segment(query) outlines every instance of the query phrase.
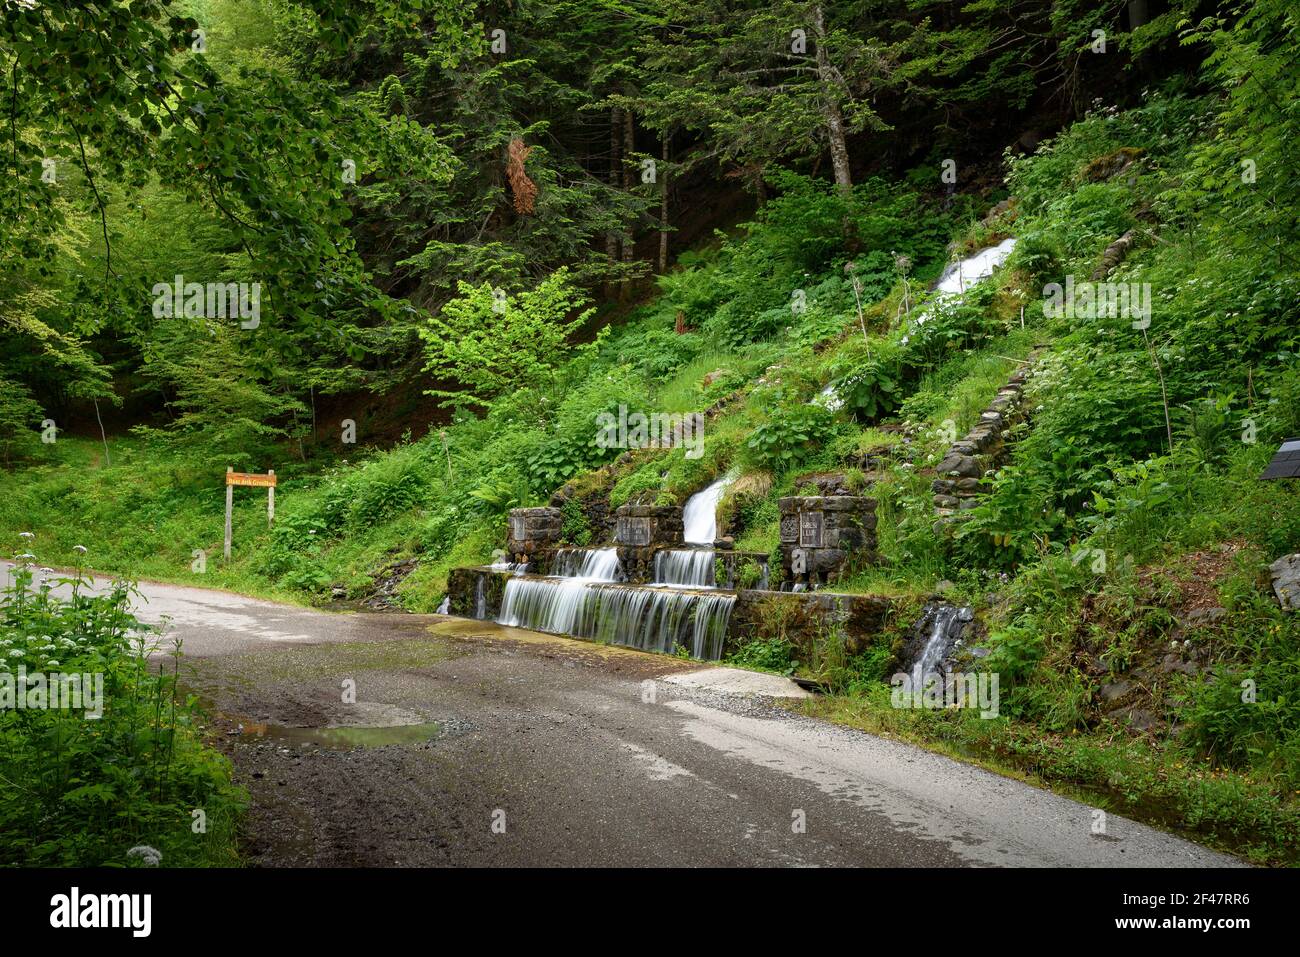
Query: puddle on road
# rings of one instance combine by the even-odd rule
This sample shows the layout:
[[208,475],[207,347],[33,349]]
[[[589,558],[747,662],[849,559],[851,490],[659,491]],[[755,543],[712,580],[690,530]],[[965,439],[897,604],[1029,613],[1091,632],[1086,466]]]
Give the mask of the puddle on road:
[[310,744],[333,750],[420,744],[433,740],[442,732],[442,725],[438,722],[423,723],[382,727],[370,727],[356,726],[325,728],[294,727],[267,723],[243,723],[240,736],[289,745]]

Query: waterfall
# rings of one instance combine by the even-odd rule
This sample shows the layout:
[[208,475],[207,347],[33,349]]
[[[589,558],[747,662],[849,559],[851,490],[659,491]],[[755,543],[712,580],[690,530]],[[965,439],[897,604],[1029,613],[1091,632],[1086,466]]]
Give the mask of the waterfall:
[[477,574],[475,588],[475,602],[474,619],[481,620],[486,617],[485,576]]
[[587,585],[600,582],[615,582],[620,576],[620,567],[616,548],[590,549],[565,548],[557,551],[554,561],[554,578],[527,578],[513,577],[507,583],[498,620],[503,624],[571,635],[586,597]]
[[686,543],[712,545],[717,536],[716,512],[718,504],[726,488],[735,481],[735,473],[728,473],[688,499],[683,511],[684,539]]
[[530,563],[507,562],[502,559],[487,566],[496,571],[508,571],[516,575],[521,575],[526,573]]
[[696,658],[715,659],[720,658],[736,595],[730,594],[556,578],[513,578],[507,582],[498,623],[591,639],[652,651],[670,653],[679,647],[687,647]]
[[680,646],[688,647],[695,658],[720,659],[730,617],[736,598],[731,594],[695,592],[675,589],[645,588],[622,586],[596,586],[591,589],[593,599],[588,606],[580,624],[580,636],[650,651],[670,653]]
[[582,606],[586,599],[588,581],[582,579],[512,578],[506,585],[498,621],[502,624],[564,634],[574,634]]
[[622,579],[617,550],[611,547],[598,549],[564,548],[556,552],[552,572],[553,576],[588,580],[613,582]]
[[928,605],[918,627],[918,638],[928,621],[929,627],[910,671],[914,689],[922,688],[928,676],[936,673],[941,663],[948,655],[973,615],[971,608],[946,604]]
[[[557,553],[555,563],[556,577],[512,576],[506,583],[498,622],[505,625],[599,640],[650,651],[671,652],[680,647],[688,647],[696,658],[719,659],[736,596],[675,588],[629,586],[615,583],[620,571],[616,549],[602,549],[565,549]],[[656,576],[660,571],[659,555],[664,555],[666,563],[682,570],[676,577],[694,576],[712,575],[712,551],[702,550],[681,551],[656,555]]]
[[437,607],[436,612],[438,614],[445,615],[449,614],[450,595],[446,595],[443,599],[439,606]]
[[654,556],[654,584],[660,584],[710,588],[717,586],[716,575],[716,553],[711,549],[674,549],[657,551]]
[[[570,548],[557,550],[549,577],[513,574],[506,582],[497,623],[667,653],[683,647],[700,659],[717,659],[721,656],[736,595],[712,591],[714,575],[714,552],[709,549],[682,549],[655,553],[655,575],[668,586],[635,586],[619,583],[623,575],[616,548],[587,549]],[[722,487],[731,480],[721,480],[701,495],[715,488],[708,511],[710,520]],[[477,588],[481,595],[483,576]]]
[[985,248],[958,262],[950,265],[943,271],[934,289],[935,294],[941,297],[962,294],[972,285],[992,275],[994,271],[1006,261],[1016,244],[1015,238],[1009,238],[994,246]]

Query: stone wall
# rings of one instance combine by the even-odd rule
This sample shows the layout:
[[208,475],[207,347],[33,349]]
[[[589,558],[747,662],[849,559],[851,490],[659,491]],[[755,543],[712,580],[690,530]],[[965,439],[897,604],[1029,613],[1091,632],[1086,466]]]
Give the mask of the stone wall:
[[[842,629],[847,652],[854,655],[866,649],[885,626],[891,606],[890,599],[877,596],[840,594],[827,592],[784,593],[751,589],[737,590],[724,647],[724,656],[753,638],[782,636],[806,654],[817,641],[823,641],[832,628]],[[511,573],[485,566],[454,568],[448,578],[449,613],[468,618],[494,619],[499,615],[502,597]],[[609,585],[603,587],[637,587],[633,586]]]
[[782,565],[782,580],[817,585],[825,583],[842,570],[851,556],[868,562],[876,560],[876,499],[847,495],[791,496],[779,500]]
[[682,507],[675,506],[635,505],[629,504],[617,508],[615,540],[618,545],[633,547],[673,547],[682,545],[684,532]]
[[1011,377],[980,417],[978,423],[962,438],[953,444],[936,468],[936,477],[932,484],[934,506],[937,516],[946,517],[976,506],[989,489],[987,475],[1006,461],[1012,428],[1027,418],[1022,397],[1025,385],[1031,373],[1029,366],[1025,365]]
[[554,548],[560,540],[563,518],[560,509],[552,507],[513,508],[509,515],[507,550],[516,562],[528,561],[542,551]]
[[830,592],[786,593],[752,590],[741,590],[731,616],[724,656],[734,651],[745,642],[758,637],[784,637],[805,654],[833,628],[842,629],[848,654],[857,654],[865,650],[886,625],[891,606],[889,599],[878,596],[841,594]]
[[654,563],[653,554],[657,548],[683,547],[684,526],[681,506],[629,505],[618,507],[616,514],[615,541],[618,547],[619,557],[629,582],[647,582],[652,580]]

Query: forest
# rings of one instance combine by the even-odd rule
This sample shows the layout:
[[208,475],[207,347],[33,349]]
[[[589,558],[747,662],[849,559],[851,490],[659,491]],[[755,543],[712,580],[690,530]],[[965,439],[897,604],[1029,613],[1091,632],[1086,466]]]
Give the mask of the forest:
[[[136,806],[138,835],[199,792],[220,794],[222,846],[193,847],[187,818],[163,852],[189,864],[231,863],[243,797],[201,737],[192,700],[168,724],[147,701],[178,700],[173,669],[134,669],[124,635],[129,590],[63,607],[40,583],[36,565],[211,587],[297,604],[437,611],[454,569],[500,561],[512,508],[559,507],[566,546],[600,544],[590,506],[677,506],[726,475],[716,520],[730,550],[782,560],[781,503],[821,475],[874,500],[878,561],[848,565],[827,591],[889,598],[891,619],[866,645],[797,635],[776,610],[726,653],[729,664],[811,681],[821,693],[793,707],[807,715],[932,748],[1108,807],[1264,865],[1300,862],[1300,622],[1275,591],[1269,567],[1300,548],[1300,489],[1259,477],[1283,441],[1300,434],[1300,15],[1287,0],[403,0],[0,0],[0,503],[0,541],[16,561],[0,609],[0,654],[39,668],[63,635],[95,634],[85,661],[111,661],[109,696],[134,702],[104,724],[119,748],[167,755],[167,772],[103,783],[103,751],[69,751],[63,778],[42,770],[34,735],[68,733],[17,711],[0,715],[6,777],[28,781],[84,838],[72,850],[37,839],[7,841],[0,862],[98,863],[121,836],[108,814],[77,809]],[[1001,675],[1001,716],[891,707],[889,678],[925,607],[938,598],[974,609],[982,668]],[[996,467],[959,477],[944,465],[1020,369],[1025,405]],[[627,409],[701,419],[694,453],[607,439]],[[277,473],[276,522],[268,528],[264,496],[236,494],[232,556],[222,556],[222,496],[226,470]],[[935,294],[951,266],[1014,239],[1014,249],[957,299]],[[33,801],[0,794],[0,824],[32,834]],[[1100,304],[1075,294],[1102,283]]]

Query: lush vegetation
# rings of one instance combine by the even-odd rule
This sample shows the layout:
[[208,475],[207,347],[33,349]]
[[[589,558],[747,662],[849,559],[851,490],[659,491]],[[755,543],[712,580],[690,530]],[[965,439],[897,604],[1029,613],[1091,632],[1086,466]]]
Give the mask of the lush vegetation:
[[[1081,3],[961,4],[942,2],[484,5],[231,2],[133,4],[140,17],[89,22],[69,4],[7,5],[2,61],[15,108],[0,119],[15,175],[0,187],[6,222],[0,240],[0,535],[36,530],[46,562],[73,565],[83,543],[95,568],[313,602],[366,596],[394,564],[418,559],[397,593],[411,611],[437,608],[451,567],[484,562],[503,542],[505,513],[569,487],[564,534],[577,545],[593,539],[584,501],[678,503],[727,470],[740,474],[721,505],[725,528],[742,551],[778,549],[778,501],[810,473],[832,472],[878,499],[880,564],[851,568],[835,588],[895,598],[895,621],[867,648],[850,647],[834,629],[801,648],[777,616],[735,654],[737,664],[817,679],[831,692],[808,707],[816,714],[950,748],[1269,861],[1292,861],[1300,839],[1300,624],[1271,598],[1266,564],[1300,548],[1300,498],[1291,486],[1255,479],[1282,437],[1300,434],[1297,236],[1295,15],[1282,0],[1249,0],[1229,10],[1178,0],[1148,20]],[[921,605],[937,592],[973,606],[987,633],[977,639],[1003,680],[1001,716],[891,709],[885,683]],[[1017,368],[1032,360],[1028,418],[980,505],[936,529],[933,468]],[[601,448],[594,422],[620,409],[710,413],[701,456]],[[265,284],[258,326],[153,310],[153,285],[174,277]],[[1150,285],[1150,327],[1121,316],[1069,319],[1044,310],[1046,284],[1089,280],[1104,263],[1107,281]],[[226,465],[278,471],[277,524],[268,531],[258,495],[237,496],[234,557],[221,560],[221,475]],[[940,304],[926,292],[947,262],[1012,236],[1017,249],[994,278]],[[57,181],[42,181],[40,159],[55,155]]]
[[[6,689],[11,698],[0,712],[0,836],[0,864],[40,866],[229,866],[237,862],[234,834],[247,797],[231,784],[230,763],[202,743],[195,703],[176,687],[179,645],[168,649],[167,667],[160,671],[149,659],[163,639],[130,614],[131,584],[119,581],[106,590],[93,589],[80,572],[61,578],[33,568],[29,557],[22,558],[0,594],[0,652],[14,684]],[[56,683],[55,676],[76,676],[76,684]]]

